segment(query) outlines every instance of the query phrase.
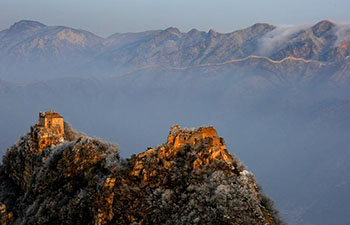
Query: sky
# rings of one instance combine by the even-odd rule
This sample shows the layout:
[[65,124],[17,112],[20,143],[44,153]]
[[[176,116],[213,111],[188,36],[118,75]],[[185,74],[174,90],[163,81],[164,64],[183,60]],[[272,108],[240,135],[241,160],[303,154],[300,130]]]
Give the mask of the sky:
[[238,0],[123,0],[4,0],[0,0],[0,30],[5,29],[16,22],[23,19],[38,21],[48,25],[61,25],[88,30],[103,37],[119,32],[136,32],[148,30],[163,29],[170,27],[176,27],[185,33],[193,28],[206,31],[213,29],[219,32],[228,32],[247,27],[255,23],[264,22],[275,24],[304,24],[315,23],[325,19],[329,19],[338,22],[350,22],[350,0]]

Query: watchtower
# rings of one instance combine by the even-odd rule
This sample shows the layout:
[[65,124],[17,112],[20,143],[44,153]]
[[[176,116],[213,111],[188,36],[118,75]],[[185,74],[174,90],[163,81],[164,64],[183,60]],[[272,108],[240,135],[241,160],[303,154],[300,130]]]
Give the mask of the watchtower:
[[38,125],[47,129],[57,135],[64,135],[64,123],[63,116],[57,113],[52,110],[50,110],[46,112],[40,112],[39,114],[39,118]]
[[49,146],[56,145],[63,142],[64,140],[64,123],[63,116],[57,113],[52,110],[50,110],[46,112],[40,112],[39,115],[39,120],[36,124],[35,126],[31,127],[31,134],[33,139],[38,145],[38,151],[41,151],[40,152],[44,149]]

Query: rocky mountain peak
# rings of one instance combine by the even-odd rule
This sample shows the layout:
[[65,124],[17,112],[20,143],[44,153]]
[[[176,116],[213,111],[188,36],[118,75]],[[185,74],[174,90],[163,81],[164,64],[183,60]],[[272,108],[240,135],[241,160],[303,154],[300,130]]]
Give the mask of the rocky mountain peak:
[[211,36],[211,37],[216,35],[217,33],[214,29],[210,29],[208,32],[208,35]]
[[204,165],[208,165],[216,160],[221,160],[228,164],[232,164],[233,160],[232,156],[227,151],[223,138],[218,137],[216,130],[212,127],[201,127],[197,129],[185,129],[181,130],[176,124],[175,126],[171,127],[170,132],[168,139],[167,146],[170,147],[170,155],[176,155],[179,149],[183,148],[187,145],[196,150],[197,158],[193,164],[193,168],[196,169]]
[[[44,112],[40,112],[38,122],[34,125],[30,127],[30,132],[22,137],[16,144],[8,149],[8,154],[3,159],[5,171],[14,182],[23,190],[28,190],[32,184],[32,179],[35,171],[42,166],[42,161],[43,157],[40,157],[49,149],[51,149],[67,141],[75,140],[82,135],[72,130],[68,124],[64,122],[63,117],[59,114],[51,110]],[[15,160],[22,163],[17,164],[13,163],[14,158]]]
[[178,28],[174,27],[170,27],[162,31],[161,33],[165,34],[169,34],[177,36],[181,36],[181,34],[182,34]]
[[147,166],[144,162],[149,160],[151,158],[156,157],[157,162],[160,160],[166,169],[170,169],[176,160],[180,157],[187,154],[191,154],[194,159],[191,163],[191,169],[196,170],[205,167],[209,167],[215,164],[215,162],[220,162],[224,164],[229,168],[234,169],[236,165],[232,156],[226,148],[223,138],[218,137],[216,130],[212,127],[201,127],[197,129],[190,129],[188,128],[182,129],[177,125],[171,127],[168,138],[166,143],[160,147],[148,149],[146,152],[142,153],[137,156],[137,162],[130,174],[133,176],[138,176],[142,175],[143,180],[149,180],[157,174],[157,168]]
[[201,33],[198,29],[192,28],[194,29],[192,29],[187,33],[190,35],[197,35]]
[[[9,148],[0,168],[0,225],[25,224],[96,224],[100,225],[111,224],[211,224],[273,225],[283,224],[267,196],[262,193],[254,178],[253,174],[245,170],[244,166],[227,151],[223,139],[219,137],[214,127],[201,127],[197,129],[182,129],[177,125],[171,127],[167,142],[158,147],[152,148],[127,160],[120,159],[117,145],[104,142],[100,139],[83,136],[71,129],[68,123],[64,123],[64,131],[60,130],[63,120],[62,116],[52,111],[39,114],[39,122],[31,128],[31,132],[24,136],[13,146]],[[50,144],[40,149],[36,129],[51,135],[60,135],[64,137],[60,143]]]
[[336,25],[335,23],[329,20],[323,20],[318,23],[311,28],[313,32],[317,37],[321,37],[322,36],[326,33],[332,30]]
[[46,27],[47,26],[41,23],[36,21],[26,20],[22,20],[20,21],[15,23],[8,29],[11,31],[20,31],[29,29],[33,29]]
[[257,23],[253,25],[249,28],[256,32],[265,32],[270,31],[276,28],[277,27],[269,23]]

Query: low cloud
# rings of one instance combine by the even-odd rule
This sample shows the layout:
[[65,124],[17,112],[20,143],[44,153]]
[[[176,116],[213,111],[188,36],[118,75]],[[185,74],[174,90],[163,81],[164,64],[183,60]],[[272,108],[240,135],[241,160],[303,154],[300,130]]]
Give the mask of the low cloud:
[[295,34],[309,27],[309,25],[278,25],[273,31],[269,32],[262,37],[259,41],[259,46],[256,54],[259,55],[268,56],[272,54],[273,50],[277,49],[280,47],[289,39]]
[[335,43],[335,47],[337,47],[341,45],[343,41],[350,40],[350,24],[339,24],[336,29],[335,34],[337,37],[337,41]]

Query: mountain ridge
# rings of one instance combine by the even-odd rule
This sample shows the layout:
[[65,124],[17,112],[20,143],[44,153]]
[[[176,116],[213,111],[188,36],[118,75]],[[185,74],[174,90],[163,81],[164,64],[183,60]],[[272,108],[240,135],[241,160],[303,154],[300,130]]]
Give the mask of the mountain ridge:
[[213,127],[201,127],[197,129],[180,129],[178,125],[171,127],[166,143],[154,148],[149,148],[145,151],[126,160],[120,158],[118,145],[105,142],[97,138],[88,137],[73,130],[68,123],[64,122],[62,116],[52,111],[39,114],[39,121],[16,144],[9,148],[0,168],[0,221],[2,225],[9,225],[21,223],[32,224],[152,224],[218,224],[275,225],[284,224],[272,202],[261,190],[252,173],[247,171],[242,163],[226,149],[225,143]]
[[[193,29],[185,33],[174,27],[170,27],[164,30],[160,30],[131,33],[113,34],[105,39],[87,31],[61,26],[49,26],[33,21],[21,21],[16,23],[8,29],[0,32],[0,62],[3,66],[0,70],[0,75],[6,80],[19,82],[38,79],[49,79],[69,75],[102,77],[117,72],[129,72],[135,69],[155,65],[181,68],[185,67],[207,65],[223,65],[229,62],[238,62],[253,58],[281,63],[287,61],[318,61],[326,64],[332,74],[344,73],[331,64],[347,64],[347,58],[350,54],[350,28],[345,25],[341,25],[325,20],[311,26],[292,26],[288,27],[276,26],[266,23],[257,23],[247,28],[227,33],[219,33],[213,30],[206,32]],[[282,70],[288,70],[292,66],[288,65]],[[40,75],[39,70],[44,72],[47,76]],[[264,67],[256,69],[264,71]],[[251,63],[253,69],[255,64]]]

